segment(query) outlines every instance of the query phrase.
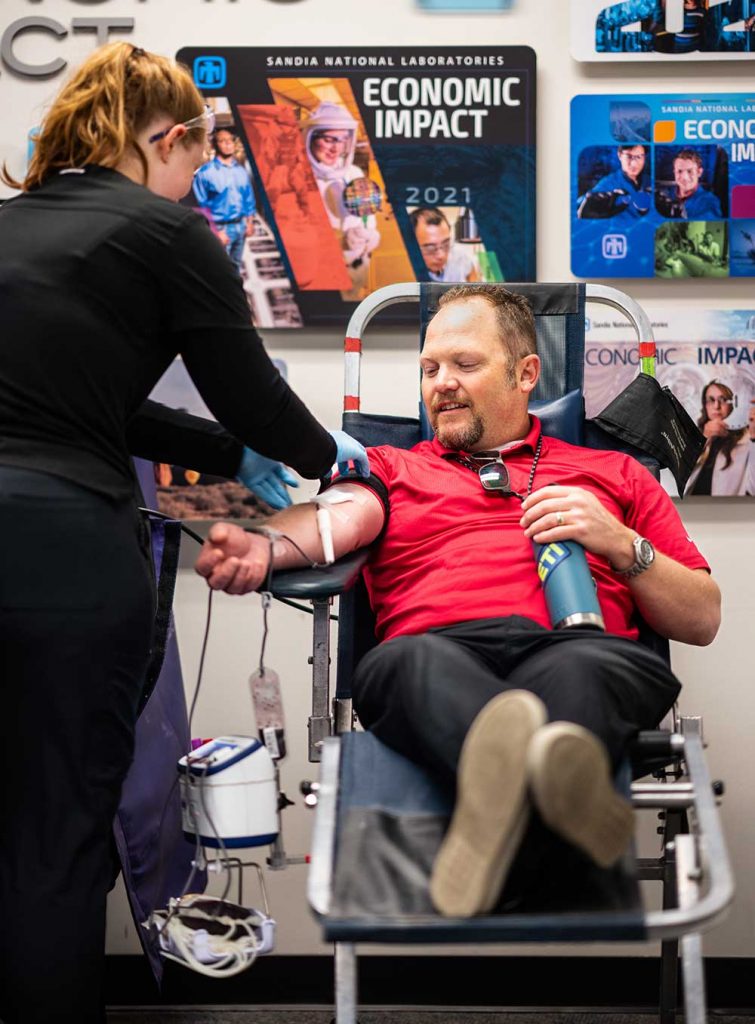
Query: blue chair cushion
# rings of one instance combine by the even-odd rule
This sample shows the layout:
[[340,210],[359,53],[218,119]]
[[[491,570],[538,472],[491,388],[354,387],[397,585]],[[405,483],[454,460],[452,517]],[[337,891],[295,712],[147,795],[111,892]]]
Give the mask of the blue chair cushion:
[[383,745],[370,732],[342,734],[336,831],[336,853],[330,912],[322,921],[327,940],[399,942],[597,940],[605,937],[635,939],[645,937],[641,899],[631,855],[611,869],[596,868],[584,855],[549,832],[535,816],[498,905],[490,916],[459,920],[441,918],[431,907],[428,888],[432,864],[448,823],[453,794],[432,774]]
[[584,445],[584,428],[585,418],[583,394],[578,388],[555,400],[531,402],[529,407],[531,412],[541,420],[543,433],[574,445]]

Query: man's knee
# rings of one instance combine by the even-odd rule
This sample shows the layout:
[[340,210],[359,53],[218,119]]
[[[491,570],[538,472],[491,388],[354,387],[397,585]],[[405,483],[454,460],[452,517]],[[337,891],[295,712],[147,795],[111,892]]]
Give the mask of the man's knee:
[[423,703],[420,691],[422,674],[418,669],[418,653],[425,645],[423,636],[403,636],[380,644],[368,652],[359,662],[352,681],[352,691],[354,708],[363,725],[379,734],[388,744],[398,749],[404,749],[396,740],[398,732],[403,734],[409,727],[405,719],[413,717],[415,708]]
[[551,648],[547,657],[541,660],[533,659],[527,667],[528,679],[523,683],[545,701],[551,720],[563,719],[581,724],[603,738],[611,750],[618,749],[616,742],[607,740],[616,733],[623,736],[639,728],[652,728],[659,722],[676,697],[680,685],[660,658],[634,642],[615,637],[600,635],[593,638],[576,637]]
[[355,672],[353,686],[355,693],[363,687],[377,681],[381,682],[401,678],[402,681],[416,677],[431,650],[435,638],[425,635],[412,635],[399,637],[381,643],[366,654],[359,663]]
[[660,657],[637,642],[618,637],[604,636],[595,641],[590,639],[578,639],[568,646],[565,653],[564,664],[570,678],[587,687],[637,687],[650,690],[660,689],[678,692],[679,685],[669,668]]
[[[549,671],[554,677],[568,680],[568,686],[576,688],[586,687],[592,688],[606,681],[636,673],[639,664],[644,661],[645,650],[634,642],[616,637],[600,634],[593,637],[581,637],[570,640],[560,646],[551,648]],[[663,667],[659,662],[659,668],[663,671]]]

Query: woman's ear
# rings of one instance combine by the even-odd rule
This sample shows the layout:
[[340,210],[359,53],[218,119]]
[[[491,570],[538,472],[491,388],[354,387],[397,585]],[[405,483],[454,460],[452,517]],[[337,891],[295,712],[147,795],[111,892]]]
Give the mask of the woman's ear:
[[182,124],[176,124],[169,130],[163,138],[158,141],[157,145],[159,155],[163,162],[167,162],[171,153],[176,145],[187,133],[187,128]]

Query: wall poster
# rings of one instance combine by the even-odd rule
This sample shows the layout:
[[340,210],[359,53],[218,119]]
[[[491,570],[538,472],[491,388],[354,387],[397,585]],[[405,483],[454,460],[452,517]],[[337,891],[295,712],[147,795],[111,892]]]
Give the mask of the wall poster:
[[573,274],[594,279],[607,277],[712,278],[755,276],[755,91],[751,94],[675,95],[577,95],[571,106],[571,242]]
[[240,269],[254,324],[262,328],[334,324],[344,329],[356,304],[380,286],[407,281],[531,281],[535,279],[535,54],[529,47],[490,47],[484,48],[182,49],[177,57],[189,67],[216,114],[213,158],[199,170],[189,204],[202,211]]
[[[686,486],[684,495],[755,496],[755,310],[705,310],[664,312],[648,309],[657,346],[657,378],[661,384],[670,388],[705,435],[707,444]],[[595,417],[629,384],[637,372],[637,344],[634,331],[619,313],[602,311],[588,317],[586,337],[585,400],[587,417]],[[662,471],[662,482],[672,496],[678,494],[669,470]]]
[[[239,482],[199,472],[193,466],[182,466],[165,463],[152,463],[158,510],[175,519],[189,520],[244,519],[270,514],[271,508]],[[182,359],[179,355],[174,359],[152,391],[150,398],[167,406],[206,419],[215,420],[188,373]],[[272,360],[284,379],[287,379],[287,364],[278,358]]]
[[755,0],[620,0],[610,3],[605,0],[572,0],[571,15],[571,53],[579,61],[638,61],[749,60],[755,55]]

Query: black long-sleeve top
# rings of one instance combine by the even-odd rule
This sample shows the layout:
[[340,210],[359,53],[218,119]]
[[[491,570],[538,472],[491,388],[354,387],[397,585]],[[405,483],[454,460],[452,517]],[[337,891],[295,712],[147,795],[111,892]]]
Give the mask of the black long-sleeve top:
[[[153,193],[112,170],[90,167],[53,176],[40,188],[11,200],[0,209],[0,464],[22,466],[66,477],[114,498],[130,496],[134,488],[129,453],[173,462],[166,446],[173,426],[142,403],[178,352],[208,407],[232,438],[313,478],[324,475],[335,459],[335,443],[280,376],[249,321],[249,311],[238,274],[202,217]],[[227,448],[229,476],[237,468],[241,450],[218,434],[217,441]],[[150,441],[150,418],[160,430]]]
[[188,466],[200,472],[231,479],[238,474],[244,446],[215,421],[147,400],[127,424],[126,439],[129,452],[146,460]]

